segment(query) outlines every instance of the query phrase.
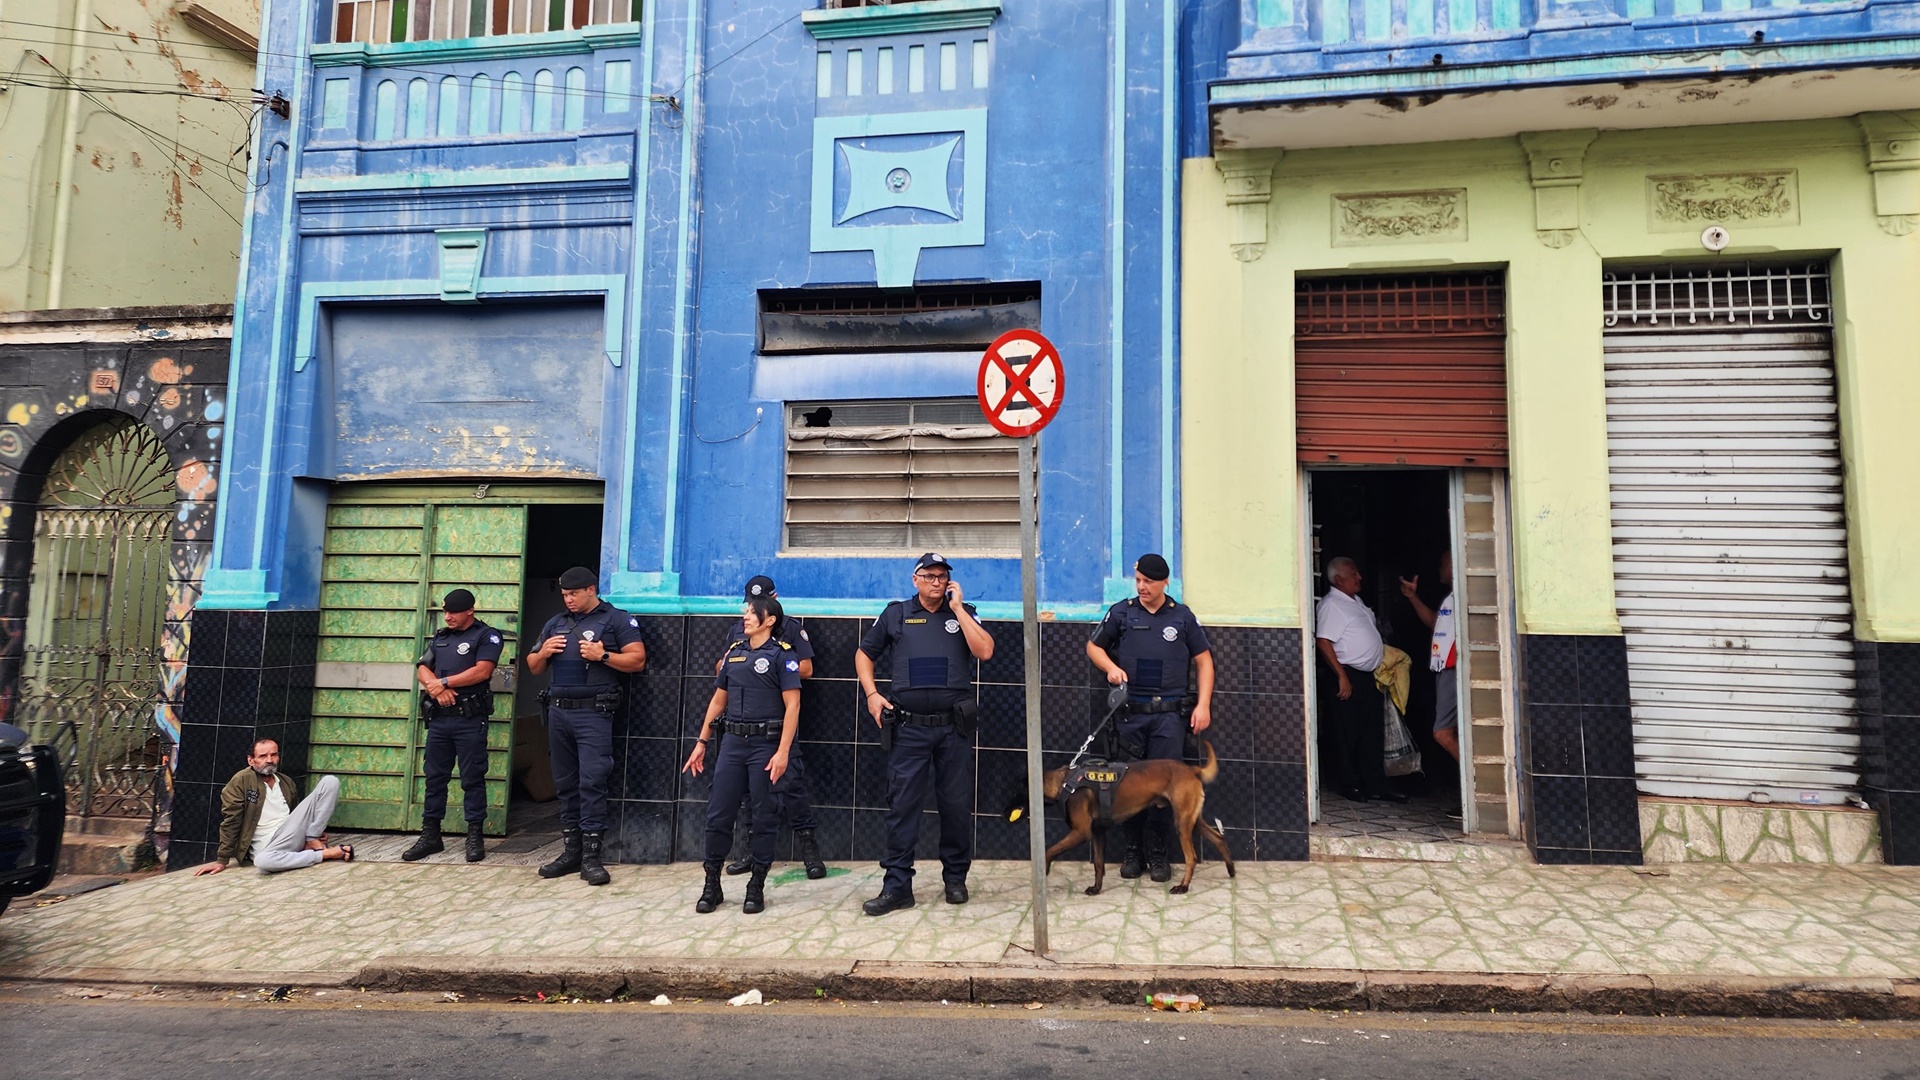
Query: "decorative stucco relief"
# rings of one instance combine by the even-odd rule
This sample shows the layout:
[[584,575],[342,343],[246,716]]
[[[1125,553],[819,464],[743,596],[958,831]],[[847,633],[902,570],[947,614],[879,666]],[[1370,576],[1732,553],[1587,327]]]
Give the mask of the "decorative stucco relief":
[[1467,206],[1465,188],[1422,191],[1344,194],[1333,196],[1332,244],[1336,247],[1418,242],[1463,241],[1467,239]]
[[1647,177],[1650,231],[1691,231],[1705,225],[1739,224],[1757,226],[1798,224],[1800,213],[1796,171],[1790,168],[1732,173],[1655,176]]

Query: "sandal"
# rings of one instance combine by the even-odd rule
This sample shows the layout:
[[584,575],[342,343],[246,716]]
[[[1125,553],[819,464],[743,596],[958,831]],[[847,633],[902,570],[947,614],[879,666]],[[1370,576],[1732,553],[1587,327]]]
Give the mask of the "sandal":
[[355,857],[355,851],[353,845],[349,844],[338,845],[343,852],[343,861],[348,862],[354,861]]

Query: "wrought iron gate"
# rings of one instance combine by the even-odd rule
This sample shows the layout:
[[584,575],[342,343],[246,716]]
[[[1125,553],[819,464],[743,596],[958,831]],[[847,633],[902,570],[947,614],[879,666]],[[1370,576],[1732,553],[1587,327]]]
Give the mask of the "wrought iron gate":
[[36,513],[26,644],[19,699],[20,713],[36,740],[56,743],[65,757],[69,810],[84,816],[151,818],[155,809],[156,785],[172,754],[153,719],[158,697],[175,487],[165,448],[145,423],[117,417],[84,432],[56,461],[45,482]]

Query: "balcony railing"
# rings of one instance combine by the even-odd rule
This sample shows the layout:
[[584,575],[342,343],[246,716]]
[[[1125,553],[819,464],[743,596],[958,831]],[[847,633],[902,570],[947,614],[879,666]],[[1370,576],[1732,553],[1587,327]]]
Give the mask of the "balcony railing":
[[336,0],[333,41],[383,44],[416,41],[437,41],[559,31],[635,22],[640,18],[641,0]]

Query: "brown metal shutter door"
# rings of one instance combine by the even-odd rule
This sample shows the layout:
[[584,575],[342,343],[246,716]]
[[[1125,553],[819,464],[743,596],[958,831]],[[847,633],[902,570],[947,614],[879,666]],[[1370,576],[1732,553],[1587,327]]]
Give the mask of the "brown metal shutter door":
[[1504,290],[1498,273],[1302,280],[1297,287],[1295,351],[1298,458],[1307,463],[1504,467],[1507,462]]

